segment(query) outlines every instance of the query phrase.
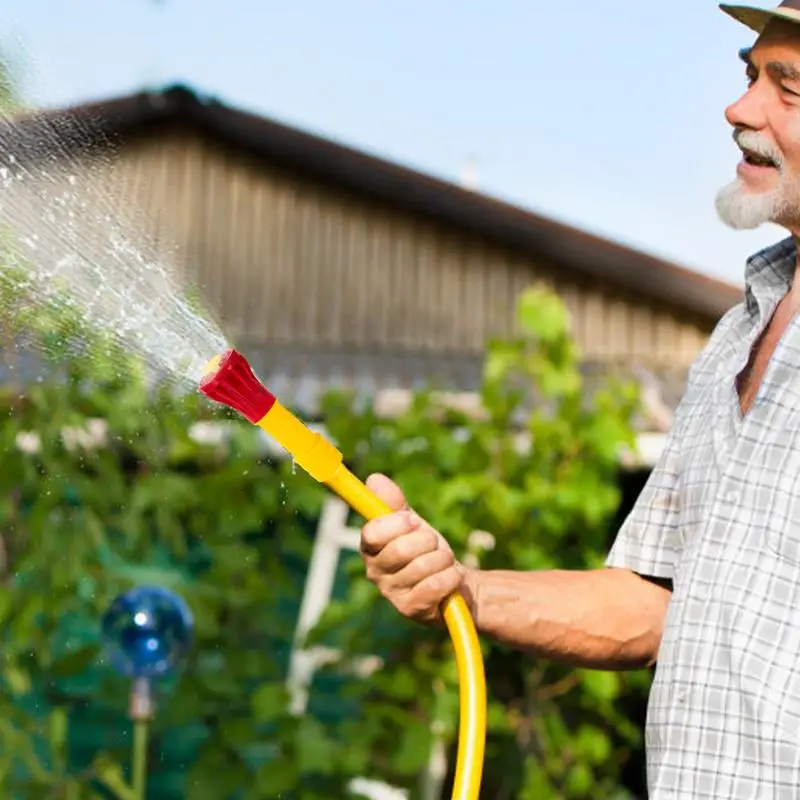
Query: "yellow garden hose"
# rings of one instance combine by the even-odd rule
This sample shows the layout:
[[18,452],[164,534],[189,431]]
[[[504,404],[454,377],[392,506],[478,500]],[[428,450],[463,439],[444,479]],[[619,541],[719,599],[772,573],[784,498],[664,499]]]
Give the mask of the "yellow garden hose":
[[[342,454],[320,434],[314,432],[277,401],[256,377],[246,360],[236,350],[230,350],[209,362],[199,389],[209,398],[234,409],[277,441],[310,476],[329,488],[367,521],[389,514],[393,511],[344,465]],[[460,715],[458,749],[452,800],[478,800],[481,786],[486,732],[486,690],[484,668],[477,632],[464,597],[458,592],[445,599],[443,606],[443,616],[455,651],[460,691]]]

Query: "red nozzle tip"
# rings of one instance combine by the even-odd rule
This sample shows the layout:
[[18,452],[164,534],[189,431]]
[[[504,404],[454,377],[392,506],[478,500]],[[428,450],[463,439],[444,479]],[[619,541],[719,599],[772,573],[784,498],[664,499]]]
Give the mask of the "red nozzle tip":
[[212,400],[230,407],[255,424],[261,420],[270,410],[276,401],[275,396],[271,394],[255,375],[246,359],[233,348],[211,360],[207,366],[207,371],[199,385],[200,391]]

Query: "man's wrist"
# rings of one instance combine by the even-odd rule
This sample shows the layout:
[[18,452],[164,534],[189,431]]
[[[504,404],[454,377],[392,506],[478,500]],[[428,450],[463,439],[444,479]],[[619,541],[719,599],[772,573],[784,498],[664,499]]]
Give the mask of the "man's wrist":
[[480,570],[475,568],[468,567],[462,564],[461,568],[463,575],[461,591],[469,609],[471,616],[477,628],[478,622]]

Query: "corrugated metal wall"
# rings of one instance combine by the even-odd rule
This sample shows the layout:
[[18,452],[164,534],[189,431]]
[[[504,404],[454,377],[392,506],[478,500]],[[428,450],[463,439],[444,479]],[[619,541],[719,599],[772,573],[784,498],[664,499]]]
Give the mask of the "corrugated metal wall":
[[299,177],[177,129],[164,130],[123,144],[109,161],[102,159],[88,167],[80,181],[103,184],[110,206],[144,212],[166,258],[174,243],[189,279],[200,284],[213,309],[235,342],[255,348],[286,344],[308,349],[354,350],[478,356],[487,337],[509,333],[516,295],[533,281],[544,280],[557,287],[572,311],[578,344],[588,361],[647,363],[655,367],[686,367],[704,343],[713,323],[576,276],[431,220],[416,218]]

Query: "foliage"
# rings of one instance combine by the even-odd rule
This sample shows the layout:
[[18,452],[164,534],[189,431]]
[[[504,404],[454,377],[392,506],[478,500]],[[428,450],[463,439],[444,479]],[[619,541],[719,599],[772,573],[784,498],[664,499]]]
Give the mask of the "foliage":
[[[283,681],[314,521],[324,495],[311,479],[263,456],[254,427],[206,404],[199,395],[178,398],[167,391],[148,393],[139,367],[106,338],[82,328],[79,314],[66,303],[27,306],[12,269],[5,269],[0,307],[17,309],[6,317],[6,355],[20,335],[52,366],[45,380],[3,390],[0,435],[5,467],[0,472],[0,625],[4,633],[0,702],[0,794],[4,797],[103,798],[127,768],[131,728],[125,720],[126,688],[110,671],[97,647],[98,617],[118,592],[145,582],[172,586],[186,598],[196,615],[198,643],[179,681],[164,687],[153,735],[153,784],[172,765],[188,765],[187,789],[163,786],[158,798],[346,798],[349,779],[361,775],[416,789],[436,735],[452,751],[458,714],[452,651],[444,635],[402,621],[367,582],[357,562],[344,600],[333,604],[313,640],[334,641],[345,656],[325,671],[352,712],[338,716],[318,709],[300,718],[290,715]],[[434,392],[420,393],[398,419],[380,418],[342,393],[329,396],[325,412],[329,429],[359,475],[383,470],[400,482],[416,508],[444,532],[462,558],[479,559],[485,568],[598,567],[607,543],[607,524],[619,501],[615,484],[619,449],[632,443],[629,421],[637,400],[628,387],[608,385],[587,400],[563,305],[548,293],[534,289],[520,299],[519,337],[490,345],[481,393],[486,415],[477,419],[443,408]],[[532,661],[486,641],[491,707],[485,798],[614,798],[619,767],[637,734],[616,706],[621,694],[646,682],[646,676],[570,670]],[[104,727],[102,741],[82,743],[69,733],[89,714]],[[210,420],[226,426],[225,441],[199,440],[194,423]],[[378,653],[384,666],[366,678],[352,674],[357,658]],[[492,532],[493,549],[483,550],[475,530]],[[532,437],[528,453],[515,446],[519,431]]]
[[[483,413],[480,419],[448,409],[430,392],[416,396],[407,413],[388,421],[368,412],[355,416],[343,398],[331,398],[325,411],[331,431],[359,474],[386,471],[405,489],[411,505],[445,535],[461,559],[479,563],[484,569],[589,569],[601,567],[609,540],[609,522],[618,506],[617,474],[621,448],[634,446],[631,423],[638,402],[635,387],[611,380],[591,394],[582,376],[565,306],[545,289],[531,289],[520,297],[517,338],[491,343],[485,362],[481,397]],[[646,686],[648,675],[570,669],[528,658],[493,643],[484,642],[490,701],[490,737],[483,798],[618,798],[618,769],[638,739],[638,731],[618,709],[618,700],[629,690]],[[385,665],[371,681],[354,682],[346,688],[363,702],[362,717],[342,725],[336,736],[363,741],[369,769],[396,784],[405,785],[424,767],[430,751],[432,720],[452,755],[456,729],[457,688],[451,648],[439,633],[404,624],[380,649]],[[376,651],[375,633],[386,606],[356,567],[351,577],[349,598],[331,608],[317,633],[351,620],[344,648],[350,660]]]
[[[161,710],[153,732],[155,784],[170,765],[190,765],[188,797],[228,798],[236,788],[249,790],[241,798],[271,796],[262,783],[253,783],[251,759],[278,746],[305,759],[308,720],[295,720],[284,713],[283,675],[311,539],[302,518],[314,519],[321,499],[320,489],[293,473],[289,463],[270,464],[261,454],[255,429],[207,406],[202,396],[176,397],[165,391],[148,395],[138,365],[102,336],[86,330],[66,301],[28,307],[19,300],[19,281],[4,268],[3,307],[16,306],[16,315],[6,315],[5,355],[16,374],[30,368],[10,344],[24,333],[27,357],[35,350],[50,367],[46,379],[26,384],[23,394],[11,384],[3,389],[0,437],[4,464],[0,476],[0,534],[4,543],[0,587],[0,625],[4,633],[0,705],[3,746],[0,750],[0,795],[4,797],[99,797],[103,785],[118,784],[130,751],[130,727],[125,718],[127,687],[111,673],[98,650],[99,617],[116,594],[138,583],[169,585],[185,597],[196,616],[198,642],[180,681],[163,687]],[[90,716],[105,728],[99,742],[70,740],[64,730],[65,715],[76,725]],[[210,420],[229,425],[231,435],[225,444],[201,442],[191,424]],[[160,797],[184,796],[164,790]]]

